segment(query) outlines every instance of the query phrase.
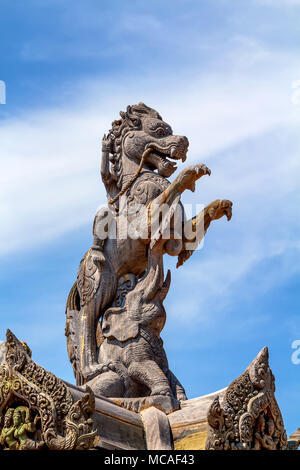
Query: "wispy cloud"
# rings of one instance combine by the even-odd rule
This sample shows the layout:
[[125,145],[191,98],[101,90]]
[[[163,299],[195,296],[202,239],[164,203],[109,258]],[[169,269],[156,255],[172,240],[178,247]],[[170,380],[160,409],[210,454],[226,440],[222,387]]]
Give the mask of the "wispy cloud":
[[254,0],[254,2],[262,4],[271,5],[282,7],[297,5],[300,5],[300,0]]
[[[175,132],[187,134],[190,139],[190,162],[204,159],[208,162],[219,152],[253,136],[258,136],[279,125],[287,125],[299,110],[290,103],[290,76],[295,75],[295,65],[292,61],[289,68],[273,77],[271,67],[270,74],[256,75],[257,69],[253,64],[250,72],[244,74],[243,67],[230,71],[223,62],[206,74],[200,73],[187,81],[184,89],[180,82],[188,77],[180,77],[174,81],[159,79],[156,87],[155,78],[130,84],[125,88],[115,83],[111,84],[102,81],[86,82],[80,87],[75,88],[80,95],[63,109],[52,109],[34,113],[26,112],[17,119],[3,120],[0,131],[2,157],[1,188],[3,204],[1,208],[2,226],[1,252],[5,253],[17,249],[22,249],[44,241],[90,221],[96,207],[105,200],[104,190],[99,178],[100,138],[117,115],[120,107],[124,108],[127,104],[142,100],[157,108],[173,126]],[[252,180],[264,182],[266,174],[260,168],[264,166],[278,179],[278,168],[266,164],[272,157],[259,154],[248,158],[242,153],[239,161],[229,155],[225,164],[220,157],[217,163],[221,171],[213,177],[215,184],[226,189],[234,174],[235,185],[241,196],[253,187]],[[235,57],[235,63],[245,55],[256,60],[257,50],[251,42],[250,49]],[[287,178],[294,178],[295,173],[289,173],[289,167],[286,161],[282,171],[287,171]],[[231,168],[228,172],[223,166],[229,166],[229,160]],[[263,152],[261,147],[256,151]],[[288,163],[292,157],[288,155]]]
[[[1,254],[6,255],[14,251],[32,249],[85,224],[91,225],[96,208],[105,201],[105,192],[99,176],[100,138],[108,129],[109,124],[127,104],[142,100],[159,110],[177,133],[186,134],[190,140],[189,163],[201,160],[208,164],[213,172],[211,177],[199,182],[197,194],[188,196],[196,202],[207,203],[221,196],[234,201],[234,216],[229,226],[219,220],[206,237],[212,237],[215,248],[212,252],[205,244],[203,253],[193,255],[197,262],[189,261],[181,272],[174,274],[186,287],[196,276],[200,292],[206,293],[188,304],[170,305],[169,315],[179,319],[191,318],[205,324],[212,317],[207,313],[218,309],[216,299],[222,299],[222,308],[230,304],[232,292],[265,259],[279,257],[299,249],[293,227],[290,222],[297,210],[296,195],[300,171],[298,155],[300,144],[298,136],[299,108],[291,103],[291,81],[297,77],[297,61],[295,57],[279,53],[248,37],[233,37],[228,54],[206,72],[199,71],[191,77],[180,75],[175,79],[148,77],[141,82],[136,80],[126,86],[101,80],[86,81],[76,86],[70,94],[75,98],[62,109],[51,109],[33,113],[25,112],[22,116],[2,122],[0,137],[3,159],[1,176],[2,208]],[[272,287],[279,279],[273,271],[271,278],[261,280],[262,290]],[[282,276],[288,277],[293,269],[290,265],[281,271]]]
[[[217,198],[228,198],[234,202],[232,221],[218,220],[210,227],[203,247],[179,270],[175,269],[176,259],[166,257],[165,264],[172,267],[172,286],[165,303],[169,319],[163,333],[171,367],[195,396],[218,389],[240,374],[262,345],[269,344],[280,362],[274,367],[280,390],[298,388],[287,366],[290,362],[290,341],[298,337],[295,281],[300,272],[299,241],[299,200],[300,106],[292,103],[292,83],[300,79],[300,67],[296,46],[299,34],[296,14],[300,0],[242,0],[236,1],[190,0],[139,2],[33,0],[29,2],[10,2],[0,20],[6,39],[0,48],[8,87],[8,104],[1,108],[0,135],[1,148],[0,205],[1,224],[0,251],[5,268],[2,275],[2,339],[7,325],[33,347],[36,360],[59,376],[73,380],[64,345],[64,304],[67,290],[75,275],[77,253],[85,250],[84,231],[91,233],[93,216],[97,207],[106,200],[99,173],[101,137],[125,105],[142,101],[158,109],[177,133],[188,135],[190,142],[188,164],[203,161],[212,169],[212,175],[198,181],[196,193],[185,193],[182,201],[206,204]],[[292,401],[282,400],[290,410],[290,422],[295,419]],[[31,108],[15,114],[24,103],[30,103]]]

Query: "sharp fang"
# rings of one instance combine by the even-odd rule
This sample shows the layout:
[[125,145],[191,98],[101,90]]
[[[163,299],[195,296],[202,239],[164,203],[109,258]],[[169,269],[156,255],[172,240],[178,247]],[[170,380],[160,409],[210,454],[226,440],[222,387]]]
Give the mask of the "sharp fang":
[[173,155],[176,154],[176,149],[177,151],[176,146],[174,146],[171,148],[170,155],[171,157],[175,156]]

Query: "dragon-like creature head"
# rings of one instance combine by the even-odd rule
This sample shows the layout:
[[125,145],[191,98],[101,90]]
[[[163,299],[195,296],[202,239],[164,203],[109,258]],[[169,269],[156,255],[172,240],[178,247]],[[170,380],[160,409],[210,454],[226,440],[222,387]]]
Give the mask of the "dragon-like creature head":
[[164,121],[158,112],[142,103],[135,104],[137,105],[128,106],[126,112],[120,112],[121,119],[114,121],[108,135],[111,142],[111,161],[114,173],[120,173],[124,162],[124,157],[139,163],[146,149],[151,149],[147,154],[144,163],[150,170],[157,171],[161,176],[168,177],[176,170],[176,160],[180,160],[185,161],[189,143],[187,138],[184,136],[173,135],[172,127]]

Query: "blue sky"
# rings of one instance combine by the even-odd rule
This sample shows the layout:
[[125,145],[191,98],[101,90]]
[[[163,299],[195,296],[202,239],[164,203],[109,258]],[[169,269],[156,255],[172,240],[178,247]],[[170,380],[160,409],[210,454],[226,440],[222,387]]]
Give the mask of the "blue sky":
[[289,435],[300,425],[298,409],[300,365],[291,363],[292,342],[300,338],[299,305],[299,198],[300,104],[293,98],[292,84],[300,78],[299,48],[300,42],[300,0],[166,0],[144,1],[48,0],[0,0],[0,79],[5,81],[7,89],[6,105],[0,105],[1,190],[0,338],[4,339],[7,326],[32,347],[35,360],[65,380],[74,381],[67,356],[64,333],[64,309],[68,291],[74,281],[81,256],[90,245],[93,216],[98,206],[106,201],[99,175],[100,143],[111,122],[125,106],[141,101],[157,109],[177,133],[187,135],[191,143],[187,163],[204,162],[212,169],[212,175],[198,182],[196,194],[185,194],[183,201],[206,204],[218,197],[232,199],[234,206],[232,222],[217,221],[209,230],[203,247],[179,270],[175,270],[175,259],[166,259],[166,267],[172,267],[172,285],[165,303],[168,316],[163,336],[170,366],[183,383],[190,398],[209,393],[224,387],[241,373],[264,345],[269,346],[271,367],[276,378],[277,397]]

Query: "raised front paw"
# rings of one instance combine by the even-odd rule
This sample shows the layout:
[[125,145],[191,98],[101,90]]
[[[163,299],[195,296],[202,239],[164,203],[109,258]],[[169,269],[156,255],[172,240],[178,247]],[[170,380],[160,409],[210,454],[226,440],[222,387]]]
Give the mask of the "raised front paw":
[[211,174],[211,170],[204,164],[196,164],[198,165],[193,165],[186,168],[180,173],[179,178],[180,185],[181,189],[181,192],[186,189],[190,189],[192,191],[196,190],[195,189],[195,182],[201,177],[205,175],[209,175]]
[[215,200],[215,201],[209,204],[205,209],[211,219],[212,220],[216,220],[226,215],[228,222],[231,218],[232,216],[232,202],[228,200]]
[[210,175],[211,174],[211,170],[204,164],[201,163],[193,166],[194,168],[195,174],[197,175],[197,179],[201,177],[202,176],[206,175]]
[[112,142],[110,138],[104,134],[102,141],[102,152],[107,153],[113,153]]

